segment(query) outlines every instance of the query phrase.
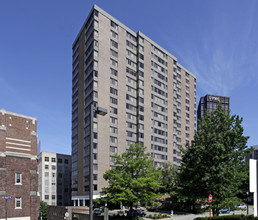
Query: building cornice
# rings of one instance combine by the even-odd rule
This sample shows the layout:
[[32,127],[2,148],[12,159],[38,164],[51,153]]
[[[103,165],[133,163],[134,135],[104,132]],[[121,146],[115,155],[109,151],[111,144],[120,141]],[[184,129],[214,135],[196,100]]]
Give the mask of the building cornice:
[[1,112],[3,116],[4,115],[6,114],[20,117],[32,120],[32,121],[34,125],[36,120],[37,121],[38,120],[34,117],[27,116],[20,114],[15,113],[6,111],[5,109],[0,109],[0,114]]

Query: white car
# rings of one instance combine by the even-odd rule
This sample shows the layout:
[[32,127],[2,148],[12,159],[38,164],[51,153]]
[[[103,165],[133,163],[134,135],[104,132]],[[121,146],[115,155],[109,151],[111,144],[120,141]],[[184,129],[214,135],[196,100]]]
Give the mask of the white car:
[[240,209],[247,209],[247,208],[246,204],[241,204],[237,207]]

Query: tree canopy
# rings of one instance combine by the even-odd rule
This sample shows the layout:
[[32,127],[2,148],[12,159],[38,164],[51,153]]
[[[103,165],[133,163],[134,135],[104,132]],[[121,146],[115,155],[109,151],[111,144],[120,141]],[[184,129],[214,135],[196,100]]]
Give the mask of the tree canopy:
[[174,195],[176,194],[177,184],[177,174],[178,170],[177,166],[173,165],[173,164],[169,162],[167,163],[163,163],[163,165],[161,169],[160,167],[161,173],[161,179],[162,185],[161,192],[169,193],[170,195]]
[[47,218],[47,203],[43,201],[41,201],[40,204],[40,212],[42,219],[42,220],[46,220]]
[[197,201],[204,201],[211,193],[213,197],[212,206],[214,212],[223,206],[227,205],[235,199],[240,187],[244,181],[248,181],[246,173],[247,171],[244,159],[248,151],[247,148],[247,143],[248,137],[243,136],[242,118],[236,115],[230,116],[222,107],[220,103],[218,109],[213,112],[205,114],[198,123],[198,129],[195,135],[194,140],[186,150],[183,150],[182,162],[179,174],[178,196],[183,201],[190,201],[193,203]]
[[132,208],[134,204],[135,205],[139,203],[144,204],[148,203],[154,199],[157,195],[156,191],[161,185],[160,180],[161,172],[153,166],[153,161],[150,157],[150,154],[145,152],[146,147],[141,146],[137,144],[135,145],[131,145],[129,149],[121,155],[115,155],[115,167],[111,169],[106,171],[104,175],[104,179],[108,181],[108,187],[102,189],[101,195],[103,196],[101,200],[108,201],[108,203],[119,204],[121,203]]

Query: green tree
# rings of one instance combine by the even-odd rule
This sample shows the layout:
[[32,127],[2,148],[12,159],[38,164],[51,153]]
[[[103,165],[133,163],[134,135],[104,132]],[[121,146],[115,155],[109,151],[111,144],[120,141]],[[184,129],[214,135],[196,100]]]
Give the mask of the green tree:
[[176,194],[177,184],[177,174],[178,170],[177,166],[173,165],[173,164],[169,162],[163,164],[162,168],[160,168],[161,172],[161,181],[162,185],[161,192],[168,193],[171,195],[171,196]]
[[42,220],[47,220],[47,203],[43,201],[41,201],[40,204],[40,211],[42,218]]
[[103,176],[106,181],[108,181],[108,187],[102,189],[101,195],[104,197],[100,200],[110,203],[117,204],[122,204],[131,208],[132,209],[134,205],[139,204],[144,204],[148,203],[154,199],[157,195],[156,190],[161,187],[160,177],[162,173],[153,166],[153,161],[150,157],[150,154],[145,152],[146,147],[141,146],[137,144],[135,145],[131,145],[128,151],[127,151],[121,155],[114,155],[115,163],[114,161],[115,167],[109,170],[107,170]]
[[184,201],[189,201],[192,205],[197,201],[203,202],[211,193],[213,197],[212,205],[213,214],[217,213],[217,210],[223,206],[229,206],[236,202],[236,196],[240,188],[244,181],[248,181],[246,173],[244,158],[248,152],[246,144],[247,144],[248,137],[243,136],[242,118],[236,115],[230,116],[230,114],[225,112],[220,103],[219,102],[218,109],[211,113],[206,113],[198,123],[198,129],[194,138],[194,140],[186,150],[182,150],[183,153],[181,169],[179,175],[179,185],[178,190],[179,198]]

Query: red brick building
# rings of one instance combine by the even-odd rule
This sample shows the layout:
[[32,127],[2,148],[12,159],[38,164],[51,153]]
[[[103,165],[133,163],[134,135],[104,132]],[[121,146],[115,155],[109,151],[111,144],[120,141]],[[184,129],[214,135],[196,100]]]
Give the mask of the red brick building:
[[38,181],[37,162],[37,122],[36,118],[21,115],[5,111],[3,108],[0,111],[0,211],[0,219],[5,219],[6,198],[9,197],[7,201],[7,215],[8,219],[23,220],[34,220],[38,219],[39,209]]

